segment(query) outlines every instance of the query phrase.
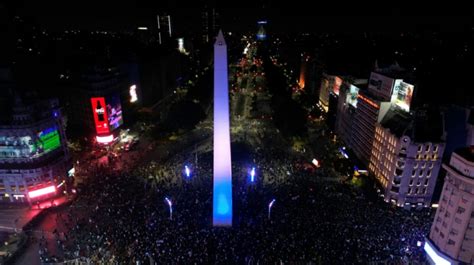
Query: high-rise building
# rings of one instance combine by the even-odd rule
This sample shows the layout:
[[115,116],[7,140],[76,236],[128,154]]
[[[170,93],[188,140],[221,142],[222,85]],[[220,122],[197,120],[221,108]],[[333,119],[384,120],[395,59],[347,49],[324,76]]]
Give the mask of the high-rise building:
[[29,97],[21,97],[17,95],[12,98],[13,102],[11,116],[8,122],[3,121],[0,125],[0,202],[13,203],[32,202],[48,198],[57,194],[62,188],[56,187],[63,181],[72,182],[71,176],[74,172],[71,159],[68,151],[63,119],[61,113],[58,100],[36,100],[37,96]]
[[[466,139],[469,139],[468,134],[470,130],[469,129],[474,121],[474,119],[470,121],[470,119],[474,118],[474,113],[468,108],[463,107],[455,105],[447,105],[442,107],[443,111],[443,117],[445,126],[446,136],[446,146],[443,161],[445,162],[449,161],[452,153],[455,150],[466,146]],[[467,146],[471,145],[468,141]],[[470,118],[471,114],[473,117]]]
[[307,67],[309,59],[309,55],[302,55],[301,62],[299,77],[298,81],[299,89],[302,89],[302,91],[305,87],[306,78],[307,74]]
[[430,206],[438,174],[441,166],[444,147],[444,143],[442,138],[444,134],[440,112],[431,114],[436,117],[427,117],[426,111],[419,109],[414,117],[409,113],[392,106],[389,111],[384,117],[382,121],[376,123],[374,141],[371,153],[369,169],[382,187],[382,193],[386,202],[390,202],[400,207],[410,208],[415,207],[419,208]]
[[[348,148],[352,148],[353,142],[352,138],[353,134],[354,118],[357,107],[357,99],[359,91],[366,84],[367,80],[360,80],[352,82],[347,81],[343,82],[338,92],[337,111],[335,122],[335,129],[337,134],[343,141]],[[327,81],[322,80],[322,83]]]
[[219,31],[214,47],[214,135],[213,144],[214,148],[213,159],[213,226],[232,226],[232,172],[231,159],[229,103],[228,80],[227,47],[222,31]]
[[265,31],[265,26],[267,23],[267,21],[265,20],[261,20],[257,22],[258,28],[258,30],[256,36],[257,40],[261,41],[266,40],[267,36],[266,29]]
[[442,191],[441,196],[428,239],[425,243],[424,248],[431,264],[474,264],[474,149],[472,145],[470,147],[458,149],[452,153],[451,159],[449,165],[443,163],[443,167],[447,172]]
[[[414,89],[414,86],[403,81],[403,79],[397,79],[393,76],[400,73],[399,68],[391,69],[394,67],[386,69],[378,69],[379,72],[372,72],[366,89],[350,84],[344,86],[344,95],[339,97],[338,102],[337,114],[336,121],[336,130],[346,144],[354,153],[363,165],[368,166],[369,164],[372,146],[374,139],[375,129],[376,123],[381,121],[391,107],[395,107],[404,111],[409,112]],[[329,104],[329,93],[326,92],[331,89],[330,79],[326,81],[322,80],[320,95],[320,103],[325,108],[326,100]],[[340,82],[334,82],[332,86]],[[350,116],[350,120],[346,119]]]
[[91,133],[99,143],[110,143],[118,134],[118,129],[123,123],[123,118],[122,99],[130,99],[130,85],[124,82],[124,76],[117,66],[98,65],[89,68],[82,74],[80,87],[72,100],[68,117],[71,124],[76,127],[86,129],[86,132]]
[[343,79],[335,75],[323,74],[323,76],[321,82],[319,93],[319,104],[323,109],[326,112],[328,112],[329,106],[329,98],[331,93],[334,93],[335,95],[339,95],[341,84],[342,86],[343,80]]
[[352,137],[353,139],[351,147],[355,154],[363,164],[367,166],[369,164],[371,151],[374,138],[376,123],[381,121],[391,106],[391,103],[378,100],[365,91],[359,91],[357,98],[357,106],[355,110],[352,130],[353,129]]
[[159,44],[161,44],[168,41],[172,38],[172,27],[171,16],[166,14],[162,14],[164,15],[157,15],[157,22],[158,36],[158,40]]
[[209,43],[217,34],[218,29],[220,28],[220,16],[218,12],[215,8],[204,8],[201,13],[201,19],[202,37],[202,41],[205,43]]

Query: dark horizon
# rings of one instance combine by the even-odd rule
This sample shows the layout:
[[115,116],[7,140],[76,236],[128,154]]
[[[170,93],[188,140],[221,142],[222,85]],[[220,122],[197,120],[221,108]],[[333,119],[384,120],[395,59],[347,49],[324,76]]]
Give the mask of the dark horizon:
[[[275,32],[315,32],[397,32],[402,31],[415,32],[421,30],[460,33],[473,29],[472,18],[473,11],[472,7],[453,10],[435,10],[427,8],[419,12],[415,9],[408,9],[393,7],[381,11],[361,6],[350,8],[335,7],[318,10],[307,9],[303,7],[299,9],[274,7],[259,1],[250,6],[255,8],[215,8],[221,15],[222,28],[226,31],[243,31],[255,30],[257,20],[264,19],[269,21],[268,26]],[[134,29],[138,26],[155,26],[156,14],[165,13],[172,15],[174,26],[178,33],[195,30],[200,26],[199,22],[202,10],[206,7],[210,8],[216,5],[189,6],[185,8],[177,8],[172,2],[165,5],[150,4],[140,5],[101,2],[95,3],[81,2],[75,3],[17,3],[6,5],[6,13],[10,16],[19,16],[37,23],[48,30],[63,30],[74,29],[97,30],[129,30]]]

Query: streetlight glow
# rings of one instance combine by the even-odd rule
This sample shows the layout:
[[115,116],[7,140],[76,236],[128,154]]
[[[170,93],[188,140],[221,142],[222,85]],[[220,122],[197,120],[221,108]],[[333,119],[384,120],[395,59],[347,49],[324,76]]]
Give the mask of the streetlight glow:
[[170,216],[169,219],[172,220],[172,211],[173,213],[172,208],[172,201],[167,197],[165,197],[165,201],[166,201],[169,207],[169,212]]
[[268,208],[268,219],[271,219],[271,209],[274,204],[276,200],[277,199],[274,199],[269,203]]
[[188,177],[189,178],[191,174],[189,167],[186,165],[185,166],[185,173],[186,177]]
[[250,175],[252,184],[255,180],[255,168],[254,166],[251,170]]

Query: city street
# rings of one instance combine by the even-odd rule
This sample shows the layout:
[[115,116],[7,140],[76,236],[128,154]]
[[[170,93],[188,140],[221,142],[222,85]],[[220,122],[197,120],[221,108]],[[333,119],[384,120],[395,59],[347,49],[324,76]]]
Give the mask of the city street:
[[[274,121],[273,94],[267,86],[267,70],[257,52],[261,47],[256,42],[247,46],[247,54],[228,72],[232,76],[230,101],[234,214],[233,227],[225,231],[211,227],[213,125],[211,112],[192,129],[175,131],[160,138],[128,131],[138,143],[128,148],[119,148],[131,143],[120,143],[106,151],[85,152],[76,157],[77,198],[71,205],[52,210],[33,228],[31,244],[15,264],[38,264],[39,260],[58,261],[88,258],[95,264],[111,263],[132,264],[156,263],[161,264],[269,264],[311,261],[315,264],[354,263],[412,260],[416,262],[423,260],[422,250],[418,245],[427,233],[431,212],[427,208],[415,220],[412,214],[399,211],[379,200],[371,200],[366,196],[367,187],[347,182],[348,177],[335,169],[334,165],[339,159],[337,142],[333,142],[325,124],[314,123],[300,136],[284,135]],[[316,156],[320,165],[311,163]],[[402,230],[397,222],[401,223],[407,228]],[[249,177],[251,167],[253,176]]]

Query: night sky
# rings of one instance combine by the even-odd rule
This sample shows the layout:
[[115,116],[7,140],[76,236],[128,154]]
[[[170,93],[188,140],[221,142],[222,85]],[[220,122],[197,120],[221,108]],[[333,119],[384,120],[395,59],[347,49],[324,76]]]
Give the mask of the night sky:
[[[338,31],[336,32],[354,31],[430,30],[435,30],[461,32],[472,28],[472,19],[473,11],[472,7],[464,8],[457,6],[452,8],[444,6],[442,8],[432,7],[415,8],[411,6],[400,8],[395,7],[359,5],[353,6],[334,4],[330,6],[321,6],[313,9],[306,4],[298,4],[282,8],[269,1],[258,0],[246,3],[239,2],[238,8],[219,8],[222,18],[222,25],[229,30],[254,30],[256,19],[265,18],[270,21],[275,31],[296,32],[302,31],[317,32]],[[154,23],[154,16],[159,12],[165,12],[173,15],[177,31],[187,31],[194,30],[199,25],[200,11],[204,6],[211,7],[216,4],[195,1],[188,5],[175,1],[159,1],[153,2],[143,1],[133,2],[89,1],[64,1],[60,2],[38,1],[23,1],[8,4],[8,12],[32,18],[46,28],[53,29],[106,29],[110,30],[133,29],[138,25],[142,25]]]
[[[377,51],[369,50],[373,54],[362,55],[373,61],[377,58],[381,61],[385,58],[387,62],[396,60],[406,68],[419,67],[418,76],[427,81],[426,88],[419,91],[418,98],[422,97],[437,103],[441,98],[434,90],[443,87],[450,87],[450,93],[442,98],[453,97],[449,101],[464,101],[466,93],[473,94],[465,90],[463,79],[451,77],[469,75],[470,63],[466,58],[472,53],[472,39],[474,34],[473,15],[474,8],[459,5],[451,7],[445,5],[438,7],[434,5],[415,7],[411,5],[400,7],[381,5],[349,5],[338,2],[330,5],[319,3],[315,7],[291,1],[295,4],[283,8],[271,1],[258,0],[246,3],[240,2],[234,7],[217,8],[221,18],[221,28],[226,32],[254,33],[256,29],[256,20],[265,19],[269,22],[266,28],[268,33],[344,33],[335,37],[343,41],[345,46],[334,46],[334,51],[347,61],[341,65],[360,60],[348,58],[354,55],[362,54],[360,48],[351,43],[353,37],[358,38],[366,33],[382,34],[385,41],[377,46]],[[196,36],[201,30],[201,12],[204,7],[210,8],[216,6],[213,2],[194,1],[191,5],[180,1],[144,1],[132,2],[92,1],[88,0],[53,2],[20,0],[9,3],[4,9],[10,18],[16,15],[46,30],[57,31],[81,29],[88,30],[134,31],[138,26],[156,27],[156,13],[166,13],[172,16],[173,31],[175,36]],[[394,51],[404,46],[417,50],[417,56],[406,56],[402,58],[393,55]],[[406,43],[400,36],[406,32],[418,37],[417,43]],[[474,94],[466,98],[474,99]],[[424,67],[420,66],[422,60]]]

